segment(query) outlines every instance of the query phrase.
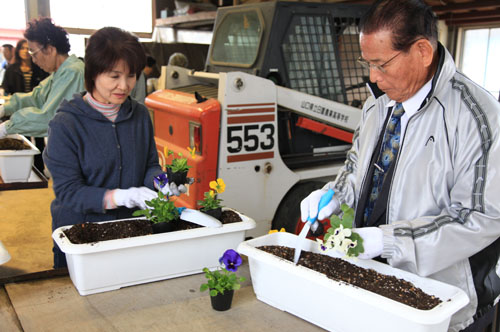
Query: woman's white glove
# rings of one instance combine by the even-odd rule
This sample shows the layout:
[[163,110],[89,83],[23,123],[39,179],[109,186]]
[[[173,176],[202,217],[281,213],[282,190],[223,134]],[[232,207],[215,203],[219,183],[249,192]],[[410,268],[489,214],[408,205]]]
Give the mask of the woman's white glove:
[[[187,192],[187,187],[183,184],[178,186],[173,182],[168,182],[168,178],[166,173],[162,173],[154,178],[154,184],[155,188],[162,192],[164,195],[173,196],[171,195],[179,196],[179,195]],[[194,178],[186,177],[187,183],[185,184],[190,184],[194,183]]]
[[5,138],[7,135],[7,131],[6,127],[7,121],[6,122],[0,123],[0,139]]
[[11,257],[7,250],[4,246],[0,240],[0,265],[8,262],[11,258]]
[[331,199],[329,203],[319,211],[318,210],[319,203],[322,197],[328,190],[323,189],[319,189],[312,192],[306,198],[302,200],[300,205],[301,213],[301,219],[304,223],[309,218],[314,219],[317,215],[317,220],[322,220],[329,217],[338,210],[340,205],[338,200],[335,196]]
[[154,191],[146,187],[134,187],[127,189],[118,189],[114,190],[113,195],[113,200],[116,206],[124,206],[130,208],[138,207],[141,209],[146,209],[147,207],[145,202],[153,199],[157,197],[157,193]]
[[352,230],[359,234],[363,238],[363,242],[364,252],[359,254],[358,258],[363,259],[371,259],[381,255],[383,250],[383,231],[378,227],[364,227],[360,228],[356,228]]

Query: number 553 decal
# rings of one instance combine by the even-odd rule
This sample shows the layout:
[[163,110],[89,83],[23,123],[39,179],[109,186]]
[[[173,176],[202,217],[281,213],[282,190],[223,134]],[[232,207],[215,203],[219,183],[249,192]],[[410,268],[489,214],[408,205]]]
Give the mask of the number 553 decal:
[[254,152],[260,149],[263,150],[271,150],[274,146],[274,136],[275,128],[273,123],[265,123],[263,124],[254,124],[234,126],[229,126],[227,134],[227,151],[230,153],[238,153],[242,151],[249,152]]

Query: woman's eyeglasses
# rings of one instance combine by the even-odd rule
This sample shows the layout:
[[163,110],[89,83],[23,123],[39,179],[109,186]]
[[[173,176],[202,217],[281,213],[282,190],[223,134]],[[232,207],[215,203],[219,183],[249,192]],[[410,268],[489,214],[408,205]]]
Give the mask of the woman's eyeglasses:
[[28,51],[29,55],[32,56],[36,55],[37,53],[43,49],[44,48],[39,48],[39,49],[34,51],[30,49]]

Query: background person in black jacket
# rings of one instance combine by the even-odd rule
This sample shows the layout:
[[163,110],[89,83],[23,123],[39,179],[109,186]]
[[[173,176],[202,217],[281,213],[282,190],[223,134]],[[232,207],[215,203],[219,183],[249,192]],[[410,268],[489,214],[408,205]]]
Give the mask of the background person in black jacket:
[[23,39],[18,41],[15,51],[15,62],[11,65],[7,67],[2,85],[6,94],[10,94],[8,95],[18,92],[29,92],[49,75],[35,64],[32,61],[31,57],[28,52],[28,47],[27,40]]

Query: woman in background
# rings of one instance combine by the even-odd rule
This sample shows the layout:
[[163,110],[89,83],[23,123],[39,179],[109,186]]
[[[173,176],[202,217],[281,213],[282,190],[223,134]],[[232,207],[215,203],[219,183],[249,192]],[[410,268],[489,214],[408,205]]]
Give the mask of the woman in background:
[[[95,222],[129,218],[136,208],[146,209],[145,201],[157,197],[154,187],[154,177],[162,173],[155,144],[152,123],[147,108],[129,96],[145,66],[146,57],[142,46],[134,35],[117,28],[107,27],[95,32],[89,39],[85,54],[85,92],[75,94],[71,101],[63,101],[49,125],[48,144],[42,156],[53,178],[53,186],[55,198],[51,205],[52,223],[53,230],[59,227],[84,222]],[[54,268],[66,266],[65,256],[54,243]]]
[[19,92],[29,92],[49,75],[39,67],[33,63],[28,51],[29,49],[26,38],[19,40],[15,49],[15,62],[7,67],[2,85],[6,94],[10,95]]
[[[32,56],[32,61],[50,75],[30,92],[26,93],[13,93],[8,102],[0,106],[0,117],[9,116],[9,120],[0,123],[0,138],[13,134],[18,134],[42,138],[47,136],[48,123],[53,117],[62,100],[71,98],[73,94],[84,90],[84,63],[74,55],[69,55],[70,45],[67,32],[62,27],[58,26],[49,18],[39,18],[30,21],[24,33],[29,48],[28,53]],[[41,172],[44,167],[37,166]]]
[[[29,49],[28,44],[26,39],[22,39],[17,42],[14,55],[15,59],[13,64],[9,65],[6,69],[2,85],[4,89],[5,94],[10,95],[19,92],[30,92],[44,79],[49,75],[38,66],[32,62],[32,58],[28,51]],[[44,168],[43,160],[41,154],[34,156],[34,165],[39,171],[43,172]],[[36,146],[41,152],[45,147],[45,141],[44,137],[33,137]]]

